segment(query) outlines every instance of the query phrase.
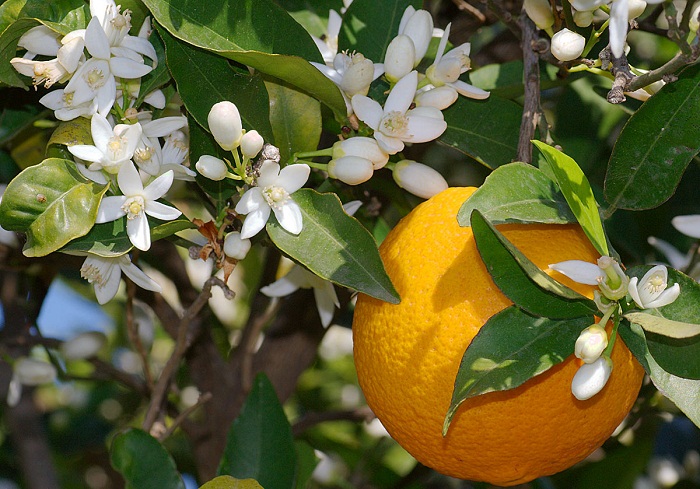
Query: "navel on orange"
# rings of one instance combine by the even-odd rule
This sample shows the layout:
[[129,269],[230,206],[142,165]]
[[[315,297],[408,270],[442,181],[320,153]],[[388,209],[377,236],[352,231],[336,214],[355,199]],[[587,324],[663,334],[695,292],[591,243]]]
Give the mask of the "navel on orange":
[[[448,476],[510,486],[567,469],[603,444],[627,414],[637,397],[644,371],[618,336],[612,355],[613,369],[609,382],[601,392],[588,401],[579,401],[571,394],[571,381],[580,364],[574,356],[513,390],[485,394],[465,401],[456,413],[446,437],[441,434],[463,352],[488,318],[511,304],[492,281],[476,249],[471,228],[458,226],[456,213],[475,188],[450,188],[418,206],[391,231],[379,249],[386,269],[402,299],[397,306],[361,294],[357,301],[353,325],[355,362],[361,387],[369,405],[395,440],[422,463]],[[548,264],[573,259],[594,262],[599,256],[578,225],[498,225],[498,229],[533,262],[546,271]],[[573,282],[558,274],[555,278],[590,298],[594,288]]]

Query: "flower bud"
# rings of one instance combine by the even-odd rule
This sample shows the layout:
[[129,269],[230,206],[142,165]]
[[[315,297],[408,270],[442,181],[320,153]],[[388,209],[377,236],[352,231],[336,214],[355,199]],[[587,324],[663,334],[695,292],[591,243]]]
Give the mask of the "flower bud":
[[264,140],[256,130],[251,131],[247,132],[242,136],[240,145],[243,156],[250,158],[255,158],[262,148],[264,144]]
[[224,179],[228,172],[227,164],[222,160],[213,156],[207,155],[202,155],[195,165],[198,172],[205,177],[217,181]]
[[106,342],[106,338],[103,333],[95,331],[79,334],[79,335],[63,343],[60,348],[61,353],[66,360],[74,360],[91,358],[96,355]]
[[524,0],[524,7],[527,15],[536,25],[540,29],[549,29],[554,23],[554,18],[549,0]]
[[366,181],[372,177],[374,169],[371,161],[365,158],[354,156],[345,156],[331,160],[328,165],[328,173],[331,178],[337,179],[349,185],[357,185]]
[[571,386],[572,394],[579,400],[584,401],[591,398],[602,390],[609,379],[612,369],[612,362],[609,357],[601,356],[595,362],[582,365],[573,377]]
[[570,61],[579,57],[585,48],[586,40],[583,36],[568,29],[565,28],[554,34],[551,40],[551,54],[561,61]]
[[14,365],[14,374],[22,385],[39,385],[53,382],[57,374],[55,367],[49,363],[31,358],[23,357],[18,360]]
[[433,32],[433,22],[432,17],[428,11],[421,9],[409,14],[410,11],[405,11],[400,24],[399,34],[407,36],[412,40],[414,47],[414,55],[412,67],[416,67],[425,55],[427,51]]
[[387,48],[384,64],[385,74],[388,80],[393,83],[396,82],[412,71],[413,67],[413,62],[415,54],[415,48],[412,40],[407,36],[403,35],[399,35],[392,40]]
[[640,16],[645,10],[648,4],[643,0],[628,0],[628,19],[631,20],[636,18]]
[[450,86],[442,86],[418,93],[414,99],[417,107],[433,107],[439,110],[443,110],[452,105],[457,100],[459,93],[455,89]]
[[241,238],[241,234],[235,231],[227,234],[224,240],[224,251],[225,255],[236,260],[241,260],[245,258],[251,247],[251,243],[250,239]]
[[228,101],[223,101],[213,105],[208,115],[208,123],[210,131],[219,145],[226,151],[231,151],[239,145],[243,134],[242,129],[242,124],[239,112],[235,104]]
[[389,155],[382,151],[377,143],[376,139],[367,137],[359,136],[336,142],[333,146],[333,151],[332,158],[337,159],[346,156],[357,156],[371,161],[374,170],[380,169],[384,167],[388,161]]
[[360,53],[356,53],[350,56],[350,61],[347,65],[340,83],[340,87],[350,99],[355,94],[367,95],[370,85],[374,78],[374,64],[371,60],[367,59]]
[[578,27],[585,28],[591,25],[593,21],[593,11],[576,11],[573,15],[574,22]]
[[608,345],[608,338],[606,330],[598,324],[594,324],[583,330],[577,339],[575,344],[575,348],[574,352],[576,357],[588,364],[592,363],[598,359]]
[[428,166],[411,160],[402,160],[395,165],[393,171],[393,178],[400,187],[417,196],[427,199],[448,188],[448,184],[440,173]]

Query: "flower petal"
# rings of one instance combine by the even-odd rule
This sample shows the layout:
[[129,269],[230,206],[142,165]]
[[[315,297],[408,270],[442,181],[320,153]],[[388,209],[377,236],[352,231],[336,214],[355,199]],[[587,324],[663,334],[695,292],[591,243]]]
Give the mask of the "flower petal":
[[91,118],[91,134],[94,145],[104,153],[107,151],[107,146],[110,140],[114,136],[114,132],[112,126],[106,118],[98,114],[97,114]]
[[261,206],[259,209],[248,214],[245,219],[241,231],[241,239],[248,239],[254,236],[264,228],[269,218],[271,210],[269,206]]
[[412,103],[415,96],[418,82],[417,77],[417,72],[414,70],[409,73],[399,80],[389,94],[385,103],[383,111],[383,114],[388,114],[389,112],[396,111],[404,114],[409,108]]
[[265,160],[260,168],[259,175],[257,179],[257,186],[261,188],[267,187],[273,185],[275,185],[279,177],[280,171],[280,165],[273,161],[269,160]]
[[118,77],[131,79],[136,78],[140,78],[152,71],[152,67],[147,65],[142,62],[138,62],[124,57],[112,57],[110,60],[110,67],[113,74]]
[[[427,117],[420,115],[410,115],[408,118],[408,127],[407,131],[408,135],[402,137],[402,141],[418,143],[432,141],[442,135],[447,128],[447,123],[443,120],[436,119],[432,117]],[[421,109],[434,109],[431,107],[424,107]]]
[[657,308],[662,307],[671,303],[675,301],[679,297],[680,293],[680,285],[677,283],[670,288],[668,288],[661,293],[658,298],[647,303],[645,308]]
[[125,254],[120,261],[119,265],[124,274],[138,286],[146,290],[157,292],[161,292],[162,290],[161,286],[130,261],[128,257]]
[[183,213],[177,209],[162,203],[155,201],[148,201],[146,204],[146,208],[145,210],[146,214],[153,217],[157,219],[168,221],[173,220],[179,217]]
[[383,115],[383,111],[380,104],[367,96],[357,94],[352,97],[351,102],[352,108],[357,117],[371,128],[375,130],[379,127],[379,124]]
[[150,229],[148,223],[145,213],[141,213],[127,220],[127,233],[132,244],[137,248],[143,251],[147,251],[151,245]]
[[126,200],[126,196],[107,196],[102,199],[99,206],[96,221],[96,223],[103,223],[113,221],[120,218],[126,214],[122,207]]
[[289,194],[291,194],[301,188],[308,180],[310,173],[310,167],[306,164],[295,164],[284,167],[280,172],[277,180],[276,185],[283,187]]
[[490,96],[490,92],[486,91],[460,80],[447,84],[456,90],[460,94],[469,98],[480,100],[486,99]]
[[598,285],[598,277],[605,277],[605,272],[596,265],[591,263],[578,260],[570,260],[549,265],[550,269],[558,272],[581,284],[594,285]]
[[257,187],[253,187],[245,193],[235,207],[235,211],[240,214],[248,214],[269,206],[262,194],[262,190]]
[[308,288],[303,276],[303,269],[298,265],[294,265],[288,274],[282,277],[276,281],[268,285],[261,288],[260,292],[269,297],[283,297],[291,294],[301,287]]
[[628,25],[628,0],[614,0],[611,7],[610,14],[609,32],[610,36],[610,47],[613,54],[616,58],[623,56],[627,33]]
[[166,194],[172,185],[174,177],[173,171],[168,171],[158,177],[149,184],[143,191],[144,198],[149,201],[154,201]]
[[95,58],[107,60],[111,57],[109,41],[98,18],[93,17],[87,27],[85,34],[85,46],[91,56]]
[[125,196],[142,195],[144,194],[143,184],[138,171],[135,166],[131,161],[128,161],[123,164],[119,170],[118,176],[117,178],[119,187]]
[[644,309],[645,307],[639,293],[638,286],[638,277],[632,277],[628,285],[628,292],[636,304],[639,308]]
[[298,235],[301,231],[303,227],[302,216],[299,206],[292,200],[288,200],[285,204],[274,209],[274,214],[282,228],[293,234]]
[[120,268],[112,265],[114,264],[110,262],[110,267],[103,274],[103,282],[101,283],[93,282],[96,298],[99,304],[103,305],[111,300],[116,294],[118,292],[121,276]]
[[164,137],[179,129],[184,128],[187,124],[187,118],[183,116],[172,116],[161,118],[142,124],[142,134],[150,138]]
[[126,35],[122,40],[120,44],[121,47],[129,49],[146,56],[152,60],[157,62],[157,54],[154,47],[148,39],[129,35]]
[[403,150],[405,145],[400,139],[384,135],[383,133],[377,131],[373,134],[380,148],[387,154],[392,155],[397,153]]
[[83,160],[91,162],[100,162],[104,156],[102,152],[97,147],[90,145],[74,145],[72,146],[68,146],[68,150],[75,156]]
[[693,238],[700,239],[700,215],[685,215],[674,217],[671,222],[674,227],[680,232],[684,234]]

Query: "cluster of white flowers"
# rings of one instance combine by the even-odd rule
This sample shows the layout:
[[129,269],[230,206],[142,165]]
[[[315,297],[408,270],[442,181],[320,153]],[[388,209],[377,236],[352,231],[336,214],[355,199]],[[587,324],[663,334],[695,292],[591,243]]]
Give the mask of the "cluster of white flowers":
[[[53,110],[57,120],[68,121],[79,117],[90,118],[92,144],[75,144],[67,148],[74,157],[78,170],[86,177],[100,184],[110,184],[109,195],[101,199],[96,223],[104,223],[127,216],[127,234],[133,246],[141,250],[148,250],[152,244],[148,216],[163,220],[174,220],[182,214],[179,210],[157,201],[170,189],[174,179],[193,180],[196,174],[187,167],[188,149],[186,130],[187,121],[184,116],[153,118],[151,113],[135,107],[141,85],[141,78],[152,71],[157,62],[157,53],[148,38],[151,32],[150,21],[146,19],[137,36],[131,36],[131,11],[121,9],[113,0],[91,0],[89,8],[92,17],[86,28],[73,31],[62,37],[44,25],[30,29],[19,40],[18,47],[27,51],[22,58],[14,58],[11,62],[17,71],[33,78],[34,87],[42,83],[47,89],[58,83],[67,83],[64,87],[51,91],[40,99],[40,103]],[[89,254],[80,272],[94,286],[97,298],[102,305],[116,295],[122,271],[139,286],[159,292],[161,287],[134,265],[127,255],[107,258]],[[166,98],[159,89],[144,96],[144,102],[159,110],[166,107]]]
[[630,279],[624,272],[617,261],[608,256],[602,256],[595,264],[578,260],[572,260],[549,265],[550,269],[558,272],[579,283],[599,286],[594,293],[595,302],[603,316],[599,322],[588,327],[581,332],[575,344],[575,356],[584,362],[572,379],[571,391],[578,400],[587,400],[601,391],[609,379],[613,366],[610,354],[615,341],[609,342],[607,333],[604,327],[613,314],[619,311],[619,302],[629,296],[628,303],[632,303],[641,310],[663,307],[675,301],[680,294],[680,287],[678,283],[668,288],[668,272],[666,266],[658,265],[649,270],[640,280],[636,276]]

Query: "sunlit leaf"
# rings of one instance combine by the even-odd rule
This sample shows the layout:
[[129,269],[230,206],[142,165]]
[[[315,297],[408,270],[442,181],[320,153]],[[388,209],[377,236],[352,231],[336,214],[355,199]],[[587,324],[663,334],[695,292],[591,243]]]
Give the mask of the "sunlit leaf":
[[200,487],[200,489],[264,489],[255,479],[237,479],[228,475],[224,475],[215,478]]

